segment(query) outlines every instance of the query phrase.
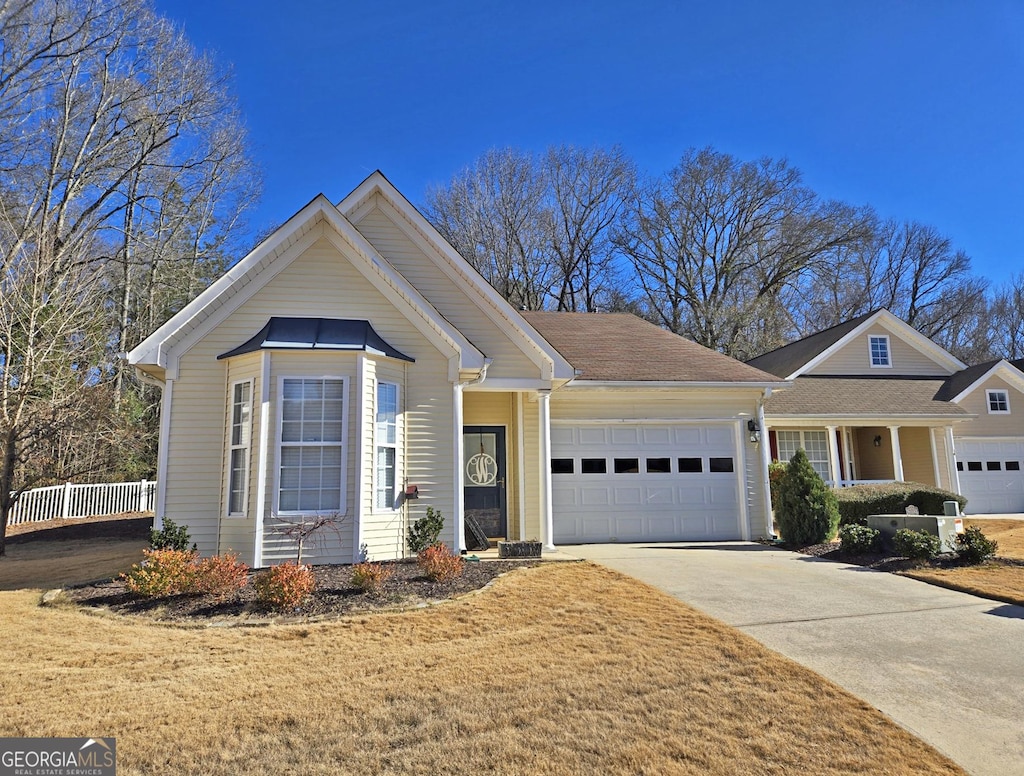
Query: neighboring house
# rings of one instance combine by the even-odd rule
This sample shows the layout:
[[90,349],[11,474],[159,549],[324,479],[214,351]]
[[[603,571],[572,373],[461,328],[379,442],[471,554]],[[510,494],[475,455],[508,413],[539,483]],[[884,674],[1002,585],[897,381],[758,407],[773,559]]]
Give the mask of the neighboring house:
[[1023,362],[996,361],[969,367],[885,309],[869,313],[752,359],[746,363],[794,383],[792,388],[773,396],[764,404],[772,459],[787,460],[802,446],[815,469],[828,482],[843,485],[867,481],[915,481],[959,492],[968,499],[967,513],[1024,512],[1024,383]]
[[505,302],[380,173],[374,173],[336,207],[320,195],[127,356],[143,379],[162,387],[157,514],[185,525],[204,554],[233,550],[254,567],[294,557],[294,543],[280,529],[312,515],[336,516],[341,522],[306,553],[317,563],[403,557],[407,527],[431,505],[445,516],[444,541],[464,548],[467,517],[490,538],[539,539],[549,548],[564,542],[757,538],[771,533],[767,488],[767,447],[752,440],[760,434],[762,399],[788,383],[628,315],[520,313]]

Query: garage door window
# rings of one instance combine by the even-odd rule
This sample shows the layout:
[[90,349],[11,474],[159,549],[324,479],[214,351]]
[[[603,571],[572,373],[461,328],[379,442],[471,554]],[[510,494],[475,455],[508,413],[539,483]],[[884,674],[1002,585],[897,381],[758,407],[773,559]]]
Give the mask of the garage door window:
[[562,458],[560,459],[552,459],[551,464],[551,470],[552,474],[574,474],[574,460],[570,458]]
[[1006,461],[1006,471],[1020,471],[1020,461]]
[[703,473],[702,459],[697,457],[678,458],[678,467],[679,473]]
[[646,471],[649,473],[655,473],[659,474],[664,473],[671,473],[671,459],[667,458],[648,458],[646,461]]
[[639,473],[639,459],[633,458],[616,458],[614,461],[614,470],[616,474],[628,474]]
[[603,474],[607,473],[607,461],[603,458],[584,458],[581,462],[581,473],[586,474]]
[[734,470],[734,465],[732,457],[711,457],[709,460],[709,472],[716,473],[732,473]]

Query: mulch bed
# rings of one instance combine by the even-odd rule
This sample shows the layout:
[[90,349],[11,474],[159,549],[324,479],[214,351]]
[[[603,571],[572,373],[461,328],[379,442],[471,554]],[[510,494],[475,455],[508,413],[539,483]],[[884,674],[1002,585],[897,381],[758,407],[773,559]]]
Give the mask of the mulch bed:
[[351,585],[351,566],[330,565],[313,567],[317,588],[299,610],[285,613],[264,609],[256,602],[251,584],[223,601],[204,595],[180,595],[157,599],[142,599],[128,592],[123,582],[117,580],[71,588],[65,591],[65,597],[82,606],[106,609],[119,614],[145,616],[156,620],[205,624],[224,621],[268,621],[286,618],[317,619],[398,608],[412,608],[460,596],[482,588],[498,576],[513,570],[539,565],[537,561],[466,562],[463,574],[456,580],[443,583],[429,581],[415,562],[397,562],[385,563],[395,572],[376,593],[364,593]]
[[[799,553],[839,562],[871,568],[876,570],[894,573],[922,568],[949,569],[970,565],[952,555],[942,555],[930,561],[911,560],[906,558],[884,553],[874,553],[859,555],[843,554],[837,541],[801,547],[784,546],[785,548]],[[1024,568],[1024,560],[996,557],[986,563],[992,564]]]

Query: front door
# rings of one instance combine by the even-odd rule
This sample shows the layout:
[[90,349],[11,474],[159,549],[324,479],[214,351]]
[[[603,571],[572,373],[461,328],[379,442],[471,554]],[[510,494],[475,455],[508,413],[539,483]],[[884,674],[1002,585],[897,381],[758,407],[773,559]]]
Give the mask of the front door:
[[504,427],[486,426],[465,426],[463,436],[464,507],[467,520],[474,519],[488,538],[503,538],[507,537],[505,431]]

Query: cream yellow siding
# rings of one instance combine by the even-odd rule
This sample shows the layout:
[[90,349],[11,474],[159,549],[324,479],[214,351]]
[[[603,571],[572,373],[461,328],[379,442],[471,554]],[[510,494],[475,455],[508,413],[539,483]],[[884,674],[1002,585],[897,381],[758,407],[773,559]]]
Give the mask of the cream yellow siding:
[[[172,399],[170,431],[167,441],[167,484],[165,516],[188,526],[194,540],[205,555],[217,552],[221,543],[237,541],[234,527],[219,535],[224,499],[225,426],[228,384],[228,364],[216,357],[251,338],[273,316],[319,316],[370,320],[375,330],[391,345],[417,360],[407,365],[409,379],[404,398],[406,430],[410,448],[417,451],[407,462],[407,481],[421,483],[421,499],[410,509],[412,519],[431,503],[450,519],[454,512],[454,476],[451,450],[452,386],[447,380],[447,359],[330,243],[319,239],[181,357]],[[272,352],[271,407],[271,450],[265,487],[268,516],[274,504],[276,471],[277,376],[299,373],[356,377],[354,353]],[[263,435],[258,426],[260,385],[254,390],[254,443],[250,463],[254,473],[259,457],[256,445]],[[329,552],[351,560],[351,521],[345,526],[349,543],[331,538]],[[350,379],[348,467],[351,473],[355,464],[352,384]],[[253,561],[253,541],[246,548],[236,547],[248,563]],[[281,556],[282,548],[269,546],[265,564]],[[355,480],[349,476],[347,497],[355,498]],[[256,486],[250,488],[250,507],[254,511]]]
[[931,446],[929,439],[929,429],[922,427],[901,427],[899,431],[900,450],[903,467],[905,481],[932,485],[936,485]]
[[[406,365],[387,360],[381,360],[373,364],[373,379],[367,378],[367,404],[366,449],[364,479],[366,489],[365,510],[362,523],[361,540],[365,547],[367,559],[374,560],[403,557],[406,553],[407,503],[402,496],[407,481],[406,470],[406,428],[407,424],[406,399],[407,390]],[[396,488],[399,495],[398,507],[394,509],[378,508],[376,504],[376,432],[377,386],[381,381],[398,385],[399,413],[398,418],[395,472]]]
[[[853,430],[854,445],[856,452],[857,478],[863,480],[893,480],[894,474],[891,439],[888,427],[860,427]],[[880,444],[876,447],[873,440],[876,436],[880,437]]]
[[471,296],[475,291],[467,289],[449,277],[402,231],[385,211],[384,203],[367,211],[355,225],[360,232],[443,316],[453,324],[482,352],[493,361],[488,373],[489,378],[536,378],[540,376],[539,369],[510,338],[506,330],[491,319]]
[[[259,398],[261,371],[261,354],[253,353],[236,358],[227,363],[224,397],[224,411],[223,474],[221,486],[221,516],[217,552],[233,551],[241,557],[250,557],[254,546],[254,532],[256,523],[257,465],[261,429],[260,425]],[[227,496],[229,487],[231,415],[232,407],[232,386],[239,381],[250,381],[252,388],[251,395],[252,405],[250,442],[248,454],[248,482],[244,514],[239,516],[227,515]]]
[[[954,426],[955,436],[984,437],[1024,437],[1024,394],[997,376],[993,376],[973,390],[958,404],[967,412],[978,416],[968,422]],[[989,413],[986,390],[1005,390],[1008,396],[1010,413]]]
[[[861,375],[877,377],[885,377],[910,375],[917,376],[948,376],[954,371],[913,347],[890,330],[876,325],[854,339],[807,373],[811,375]],[[877,336],[881,335],[888,336],[891,367],[871,367],[869,353],[869,336]]]

